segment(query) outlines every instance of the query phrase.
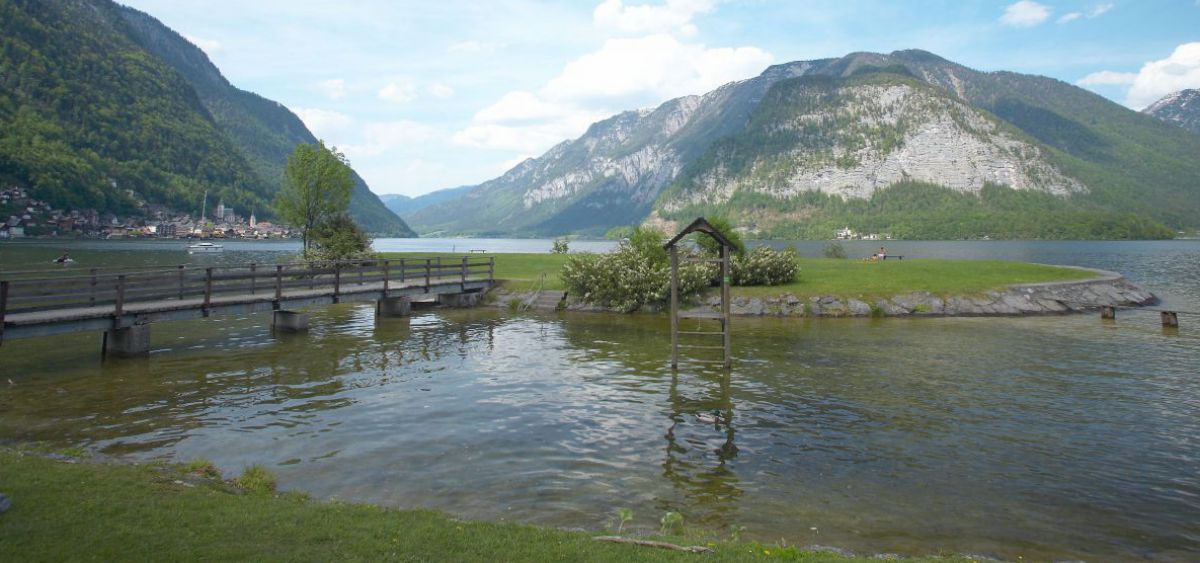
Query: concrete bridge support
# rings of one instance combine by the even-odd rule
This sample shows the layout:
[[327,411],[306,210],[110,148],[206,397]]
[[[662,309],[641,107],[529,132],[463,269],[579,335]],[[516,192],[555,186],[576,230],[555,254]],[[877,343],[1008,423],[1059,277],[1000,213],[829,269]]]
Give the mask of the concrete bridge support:
[[380,317],[409,317],[412,313],[412,303],[410,298],[406,297],[391,297],[389,298],[383,298],[377,301],[376,306],[376,314]]
[[307,314],[293,311],[279,310],[273,311],[272,326],[273,330],[285,332],[300,332],[307,331],[309,326],[309,319]]
[[440,306],[452,308],[466,308],[475,306],[479,301],[482,293],[474,293],[439,294],[437,298]]
[[145,324],[109,330],[104,333],[103,342],[102,356],[106,358],[132,358],[148,356],[150,348],[150,326]]

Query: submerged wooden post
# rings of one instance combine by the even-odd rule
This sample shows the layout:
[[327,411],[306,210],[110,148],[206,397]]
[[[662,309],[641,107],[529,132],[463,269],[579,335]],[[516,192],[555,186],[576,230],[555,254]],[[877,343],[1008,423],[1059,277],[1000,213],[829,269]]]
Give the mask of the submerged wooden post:
[[1162,311],[1160,314],[1163,327],[1172,327],[1176,328],[1179,326],[1177,313],[1172,311]]
[[723,245],[721,249],[721,280],[722,302],[722,319],[724,367],[730,369],[732,360],[731,349],[731,309],[730,305],[731,265],[730,260],[731,248]]
[[1101,310],[1101,318],[1109,320],[1115,319],[1116,315],[1116,308],[1113,306],[1104,306]]
[[670,250],[671,272],[671,282],[670,286],[671,294],[670,310],[671,320],[671,345],[672,349],[671,358],[671,368],[678,368],[678,268],[679,264],[677,247],[671,245]]

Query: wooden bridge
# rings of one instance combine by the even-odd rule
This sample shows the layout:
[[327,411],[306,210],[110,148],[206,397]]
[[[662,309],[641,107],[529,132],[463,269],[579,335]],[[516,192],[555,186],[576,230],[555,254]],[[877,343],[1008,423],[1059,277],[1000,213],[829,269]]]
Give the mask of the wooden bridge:
[[250,264],[222,267],[179,267],[160,269],[96,269],[47,275],[46,270],[0,273],[0,345],[16,339],[82,331],[104,331],[102,350],[105,355],[138,356],[149,352],[149,324],[158,321],[204,318],[214,315],[240,315],[271,311],[273,329],[293,331],[307,329],[307,316],[292,310],[300,307],[354,301],[375,301],[381,316],[408,316],[413,299],[435,298],[445,306],[470,306],[494,283],[494,257],[465,257],[457,258],[413,258],[277,264]]

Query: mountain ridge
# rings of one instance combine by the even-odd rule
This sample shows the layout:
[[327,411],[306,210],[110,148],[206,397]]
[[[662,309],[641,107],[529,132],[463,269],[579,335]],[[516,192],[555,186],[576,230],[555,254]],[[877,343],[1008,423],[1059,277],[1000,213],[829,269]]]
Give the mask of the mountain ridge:
[[[919,49],[884,54],[859,52],[838,58],[775,64],[756,77],[724,85],[706,94],[672,99],[648,112],[625,112],[593,124],[581,137],[566,142],[449,202],[425,208],[409,217],[417,229],[470,234],[472,224],[502,225],[491,234],[528,234],[557,235],[570,230],[596,233],[607,226],[659,218],[666,201],[662,194],[679,190],[680,173],[706,161],[715,144],[742,133],[769,90],[786,81],[803,77],[822,76],[843,80],[870,74],[912,78],[961,101],[971,119],[991,121],[1028,152],[1042,175],[1055,173],[1077,188],[1058,191],[1054,199],[999,197],[992,200],[1031,206],[1036,199],[1047,220],[1070,215],[1073,225],[1064,231],[1050,224],[1022,235],[1035,237],[1166,236],[1160,221],[1177,228],[1194,227],[1200,211],[1193,180],[1200,177],[1200,167],[1185,156],[1200,146],[1184,133],[1060,80],[1004,71],[980,72]],[[824,237],[798,223],[824,223],[830,202],[817,197],[789,227],[766,231]],[[733,207],[707,210],[729,215],[742,227],[754,227],[747,219],[768,203],[758,202],[753,209],[739,207],[746,198],[729,199]],[[938,184],[938,177],[921,178],[920,169],[909,169],[894,184]],[[749,143],[742,150],[750,160],[761,159],[760,145]],[[790,140],[801,154],[809,154],[808,138]],[[978,236],[973,227],[965,224],[955,237]],[[985,184],[1012,189],[1013,183],[1002,178]],[[775,199],[782,208],[796,204],[796,197]],[[947,151],[949,145],[925,145],[927,152]],[[674,112],[680,122],[652,120]],[[507,214],[474,211],[506,208]],[[973,183],[978,197],[985,182]],[[932,236],[917,229],[910,237]],[[960,200],[943,193],[945,202]],[[515,217],[519,207],[529,216]]]
[[1196,133],[1200,133],[1200,89],[1186,89],[1171,93],[1141,111],[1146,114]]

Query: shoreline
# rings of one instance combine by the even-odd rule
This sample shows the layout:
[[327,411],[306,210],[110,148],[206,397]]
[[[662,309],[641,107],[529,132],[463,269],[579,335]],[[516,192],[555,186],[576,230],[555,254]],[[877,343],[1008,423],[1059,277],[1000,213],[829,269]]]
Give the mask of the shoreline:
[[[761,316],[808,318],[882,317],[1002,317],[1056,315],[1088,312],[1107,306],[1151,306],[1159,301],[1155,295],[1116,272],[1072,266],[1056,266],[1097,273],[1096,277],[1090,279],[1017,284],[976,294],[939,296],[926,291],[909,292],[884,298],[847,297],[833,294],[801,298],[788,291],[772,297],[735,296],[731,301],[731,314],[742,317]],[[620,313],[615,309],[589,304],[561,290],[546,290],[538,292],[510,292],[502,285],[491,291],[490,307],[508,308],[514,299],[519,300],[524,308],[543,311],[605,312]],[[719,297],[706,295],[699,303],[682,308],[681,312],[718,311]],[[639,312],[660,314],[665,312],[662,306],[643,307]]]

